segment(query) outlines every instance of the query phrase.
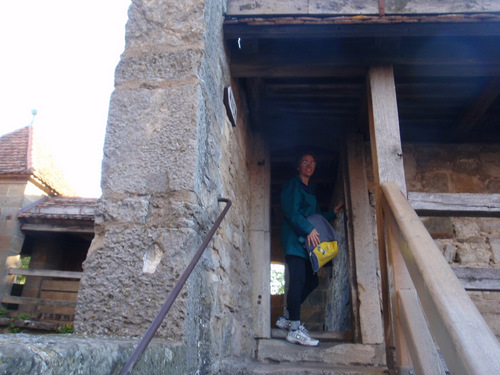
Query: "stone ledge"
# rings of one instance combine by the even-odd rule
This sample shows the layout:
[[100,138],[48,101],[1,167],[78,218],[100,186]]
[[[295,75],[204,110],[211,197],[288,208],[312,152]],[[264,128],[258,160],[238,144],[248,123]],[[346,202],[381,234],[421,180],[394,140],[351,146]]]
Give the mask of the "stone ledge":
[[[73,335],[45,335],[7,334],[0,336],[0,374],[21,374],[30,375],[41,374],[48,375],[91,374],[99,375],[118,374],[140,340],[92,338]],[[185,373],[185,346],[167,341],[153,340],[135,367],[133,373],[140,374],[162,374]]]

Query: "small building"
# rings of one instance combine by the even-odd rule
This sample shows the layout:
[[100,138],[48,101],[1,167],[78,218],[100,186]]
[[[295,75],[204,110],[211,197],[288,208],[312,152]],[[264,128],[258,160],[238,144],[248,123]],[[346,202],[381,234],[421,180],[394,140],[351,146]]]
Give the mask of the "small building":
[[97,199],[78,198],[66,182],[62,173],[42,144],[35,136],[36,130],[31,125],[0,137],[0,187],[1,197],[0,215],[1,240],[0,245],[2,282],[0,286],[2,291],[1,298],[2,304],[13,314],[29,314],[31,322],[28,327],[54,330],[61,324],[72,323],[83,262],[94,234],[94,212]]

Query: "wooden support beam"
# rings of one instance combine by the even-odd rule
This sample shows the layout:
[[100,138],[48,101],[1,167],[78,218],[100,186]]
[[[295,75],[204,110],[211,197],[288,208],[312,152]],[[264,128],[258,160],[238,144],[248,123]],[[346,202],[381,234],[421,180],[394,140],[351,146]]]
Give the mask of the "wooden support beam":
[[381,309],[378,289],[376,248],[372,231],[375,227],[372,217],[366,174],[363,139],[359,136],[353,136],[348,143],[347,155],[348,169],[348,181],[350,196],[349,204],[352,217],[350,221],[352,225],[356,279],[358,286],[358,298],[361,302],[359,309],[359,313],[361,340],[362,344],[381,344],[385,338],[381,319],[379,319]]
[[457,194],[443,193],[430,193],[410,192],[408,195],[408,200],[415,211],[422,216],[475,216],[486,217],[493,216],[497,217],[500,216],[500,194],[479,194],[461,193]]
[[21,231],[37,231],[48,232],[71,233],[81,233],[94,234],[94,229],[93,225],[89,227],[90,226],[64,226],[52,224],[33,224],[25,223],[21,225]]
[[[409,287],[407,271],[403,267],[404,263],[398,251],[392,251],[389,255],[386,249],[386,237],[384,225],[383,200],[381,184],[388,181],[395,181],[402,191],[406,194],[406,186],[402,154],[394,76],[392,66],[372,66],[369,70],[367,80],[370,136],[372,159],[376,190],[376,210],[379,256],[381,274],[386,345],[390,347],[395,345],[397,349],[398,366],[405,367],[411,367],[411,362],[407,347],[400,332],[395,332],[393,337],[393,329],[398,330],[398,326],[394,325],[393,318],[397,316],[397,304],[391,305],[390,300],[394,301],[394,294],[397,287]],[[388,353],[388,360],[391,360],[391,353]],[[394,280],[388,277],[395,274]]]

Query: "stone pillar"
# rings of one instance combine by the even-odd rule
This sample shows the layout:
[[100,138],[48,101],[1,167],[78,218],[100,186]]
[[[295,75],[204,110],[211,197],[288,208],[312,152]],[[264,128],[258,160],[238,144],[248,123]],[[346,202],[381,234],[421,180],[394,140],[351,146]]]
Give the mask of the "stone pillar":
[[[102,169],[102,197],[96,213],[95,236],[84,265],[75,319],[75,329],[80,334],[137,337],[142,336],[223,208],[216,200],[220,197],[232,199],[233,205],[155,337],[172,339],[185,355],[185,373],[195,373],[198,368],[205,373],[217,373],[218,359],[251,354],[253,349],[252,312],[250,307],[251,269],[247,230],[249,218],[249,173],[246,164],[248,145],[246,120],[240,115],[234,128],[227,118],[223,102],[224,86],[231,84],[223,45],[222,28],[225,0],[152,1],[134,0],[130,8],[126,34],[126,49],[116,70],[115,89],[111,98]],[[237,105],[241,106],[237,85],[233,84]]]

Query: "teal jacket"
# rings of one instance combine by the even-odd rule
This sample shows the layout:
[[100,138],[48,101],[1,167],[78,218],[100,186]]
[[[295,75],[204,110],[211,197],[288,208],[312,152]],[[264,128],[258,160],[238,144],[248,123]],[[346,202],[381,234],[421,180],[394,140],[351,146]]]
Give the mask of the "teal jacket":
[[329,221],[335,219],[336,215],[333,210],[325,212],[320,212],[316,198],[314,184],[305,185],[298,175],[286,183],[283,187],[281,195],[281,204],[285,217],[282,225],[281,240],[285,255],[293,255],[302,257],[308,259],[308,255],[303,246],[305,237],[315,228],[307,219],[308,216],[319,213]]

